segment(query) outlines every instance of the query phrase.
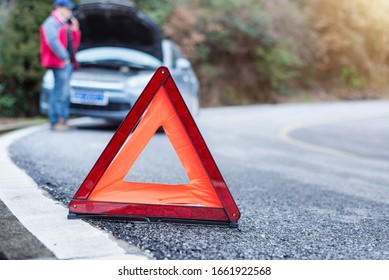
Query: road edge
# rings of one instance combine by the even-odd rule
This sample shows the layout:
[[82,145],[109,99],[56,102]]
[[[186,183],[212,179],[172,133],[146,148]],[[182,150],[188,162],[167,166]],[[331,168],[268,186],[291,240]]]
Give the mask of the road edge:
[[25,171],[21,169],[12,162],[9,155],[9,147],[18,140],[31,134],[48,128],[48,125],[39,125],[6,133],[0,136],[0,199],[27,230],[34,236],[59,259],[122,259],[143,260],[152,259],[148,254],[134,245],[124,244],[115,239],[112,235],[97,228],[81,220],[67,220],[68,209],[59,202],[51,198],[45,191],[40,188],[32,178],[27,175]]

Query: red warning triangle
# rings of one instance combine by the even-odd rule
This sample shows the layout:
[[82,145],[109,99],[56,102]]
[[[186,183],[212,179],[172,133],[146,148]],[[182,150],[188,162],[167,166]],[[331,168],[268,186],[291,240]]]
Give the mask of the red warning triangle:
[[[240,213],[217,166],[202,137],[167,68],[162,66],[156,72],[131,110],[118,129],[71,201],[69,205],[69,218],[110,218],[158,221],[204,222],[237,225],[236,223],[240,217]],[[189,178],[189,184],[163,184],[136,182],[129,182],[124,180],[136,160],[160,126],[162,126]]]

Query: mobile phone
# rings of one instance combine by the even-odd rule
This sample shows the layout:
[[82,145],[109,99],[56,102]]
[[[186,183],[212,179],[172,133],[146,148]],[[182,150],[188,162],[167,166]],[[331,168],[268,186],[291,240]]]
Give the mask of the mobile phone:
[[69,25],[73,24],[73,21],[74,17],[75,16],[71,15],[67,22]]

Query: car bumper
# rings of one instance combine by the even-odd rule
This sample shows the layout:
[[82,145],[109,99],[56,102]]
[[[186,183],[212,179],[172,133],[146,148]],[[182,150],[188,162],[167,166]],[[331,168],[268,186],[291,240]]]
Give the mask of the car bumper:
[[[70,103],[69,111],[70,115],[75,116],[85,116],[99,118],[103,118],[109,120],[118,121],[122,121],[126,116],[137,99],[137,96],[133,96],[125,93],[116,93],[116,94],[109,96],[108,104],[103,106],[97,105],[80,104],[76,103]],[[48,115],[48,98],[50,90],[46,88],[43,88],[41,93],[40,100],[40,112],[44,115]]]

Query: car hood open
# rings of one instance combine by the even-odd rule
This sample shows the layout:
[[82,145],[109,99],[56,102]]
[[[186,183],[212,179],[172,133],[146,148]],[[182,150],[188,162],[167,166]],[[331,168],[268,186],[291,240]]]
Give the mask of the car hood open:
[[97,2],[79,5],[74,15],[79,21],[82,34],[81,43],[79,49],[81,50],[96,47],[123,47],[138,50],[149,54],[163,61],[162,54],[161,32],[159,27],[151,19],[141,12],[132,4],[120,4],[112,2]]

